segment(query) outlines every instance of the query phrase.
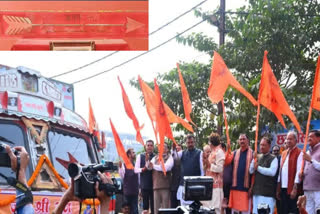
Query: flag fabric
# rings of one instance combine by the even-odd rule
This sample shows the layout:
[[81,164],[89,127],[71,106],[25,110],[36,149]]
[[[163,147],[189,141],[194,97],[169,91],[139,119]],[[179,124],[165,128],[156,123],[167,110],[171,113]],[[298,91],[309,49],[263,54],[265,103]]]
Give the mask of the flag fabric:
[[99,128],[94,115],[93,110],[90,99],[89,97],[89,130],[92,135],[96,137],[98,142],[101,148],[102,144],[100,136]]
[[178,123],[180,124],[188,130],[188,131],[193,132],[194,132],[194,131],[191,125],[183,119],[175,114],[165,102],[164,104],[165,108],[169,122],[170,122],[170,124],[174,123]]
[[[147,111],[148,114],[151,120],[151,121],[155,122],[156,120],[156,110],[154,106],[155,94],[153,90],[142,80],[140,76],[138,78],[141,90],[143,94]],[[163,102],[164,104],[168,119],[170,123],[179,123],[192,133],[193,131],[193,129],[191,125],[181,118],[176,115],[165,102]]]
[[313,88],[312,99],[311,104],[312,108],[317,110],[320,111],[320,56],[319,54],[316,69],[316,71],[314,79],[314,84]]
[[177,68],[179,76],[180,83],[182,96],[183,104],[185,115],[186,120],[195,125],[192,120],[190,116],[190,115],[192,112],[192,106],[187,89],[185,85],[183,77],[179,67],[179,65],[177,62]]
[[[318,57],[316,69],[316,73],[315,73],[313,89],[310,107],[309,108],[308,118],[306,128],[305,138],[304,143],[303,152],[305,152],[307,147],[307,141],[309,133],[310,121],[311,121],[312,109],[316,109],[316,110],[320,111],[320,54]],[[303,174],[304,166],[305,162],[303,158],[302,160],[302,166],[300,172],[300,174]]]
[[121,141],[119,136],[110,118],[110,123],[112,131],[114,138],[117,151],[119,156],[121,157],[125,164],[128,169],[134,169],[134,168],[131,162],[127,156],[126,152]]
[[[147,112],[149,117],[151,121],[152,127],[154,131],[155,136],[159,135],[157,133],[157,130],[155,126],[156,122],[156,110],[153,104],[153,103],[155,99],[155,95],[152,89],[142,80],[140,76],[138,76],[138,79],[141,90],[142,91],[146,107]],[[156,138],[156,142],[157,146],[159,144],[157,136]]]
[[128,116],[133,122],[134,127],[136,131],[136,141],[140,142],[144,147],[144,142],[141,134],[140,131],[143,127],[143,125],[141,126],[139,126],[139,123],[134,113],[130,102],[126,92],[123,86],[121,81],[120,80],[119,76],[118,75],[118,80],[120,84],[121,87],[122,95],[124,106],[126,113]]
[[162,167],[164,174],[166,174],[166,170],[165,170],[163,157],[164,143],[164,137],[166,136],[170,139],[174,139],[173,136],[169,121],[168,120],[164,104],[162,100],[161,95],[159,88],[159,87],[156,82],[156,80],[154,80],[154,85],[155,89],[154,90],[156,99],[155,102],[156,107],[157,111],[156,112],[157,126],[157,130],[159,134],[159,142],[160,142],[158,146],[159,154],[159,160],[162,166]]
[[259,103],[264,106],[269,110],[274,113],[284,128],[286,128],[282,115],[287,115],[291,120],[299,132],[301,132],[300,126],[295,116],[291,110],[287,102],[275,77],[273,73],[270,65],[268,61],[267,56],[268,52],[265,50],[263,62],[262,73],[260,84],[258,100]]
[[231,86],[240,92],[250,100],[250,101],[253,105],[257,105],[257,102],[252,95],[245,90],[235,78],[229,70],[226,65],[221,56],[216,52],[214,52],[214,54],[210,79],[208,91],[208,95],[210,99],[213,103],[217,103],[221,101],[223,98],[225,92],[229,86]]
[[91,134],[93,134],[97,127],[97,125],[93,111],[90,99],[89,97],[89,130]]

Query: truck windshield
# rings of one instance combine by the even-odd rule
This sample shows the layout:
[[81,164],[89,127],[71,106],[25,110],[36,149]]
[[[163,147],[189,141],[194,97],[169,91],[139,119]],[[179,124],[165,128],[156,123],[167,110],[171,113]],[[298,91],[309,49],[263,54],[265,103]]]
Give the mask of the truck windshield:
[[[19,146],[24,146],[25,148],[25,136],[24,136],[22,128],[18,125],[0,121],[0,136],[12,142],[13,144],[6,142],[4,139],[0,140],[1,143],[4,143],[12,147]],[[6,176],[15,177],[15,172],[12,171],[10,167],[0,167],[0,172]],[[29,166],[26,173],[27,179],[30,177],[29,168]],[[6,182],[1,176],[0,179],[0,183],[6,183]],[[4,152],[6,151],[1,151]]]
[[54,131],[49,131],[48,137],[49,143],[50,148],[52,156],[52,161],[55,168],[62,178],[67,179],[69,178],[67,167],[68,167],[68,163],[74,159],[78,162],[86,165],[91,163],[89,156],[88,149],[88,145],[84,139],[82,138],[71,135],[65,132],[62,133]]

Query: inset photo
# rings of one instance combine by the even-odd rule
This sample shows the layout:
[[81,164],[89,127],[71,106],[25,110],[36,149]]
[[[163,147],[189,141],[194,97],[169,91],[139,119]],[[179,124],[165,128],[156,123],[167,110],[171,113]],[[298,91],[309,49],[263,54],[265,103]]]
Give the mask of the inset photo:
[[86,51],[101,50],[105,51],[138,50],[148,50],[148,0],[120,1],[110,1],[105,0],[101,1],[0,1],[0,50],[12,50],[16,51],[20,50],[59,51],[66,51],[70,50],[79,51]]

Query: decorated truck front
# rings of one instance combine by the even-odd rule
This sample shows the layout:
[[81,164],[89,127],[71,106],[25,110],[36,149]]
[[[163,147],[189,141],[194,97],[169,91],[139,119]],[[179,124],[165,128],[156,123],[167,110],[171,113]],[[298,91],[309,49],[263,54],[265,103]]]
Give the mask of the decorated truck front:
[[[0,65],[0,131],[1,141],[11,146],[24,146],[30,156],[30,160],[27,171],[27,176],[28,184],[31,188],[34,196],[34,201],[33,205],[36,213],[51,213],[62,195],[64,190],[68,187],[70,179],[67,168],[69,163],[74,162],[83,164],[100,163],[99,151],[99,147],[88,130],[86,121],[79,115],[74,112],[73,93],[73,86],[42,77],[39,72],[23,67],[12,68],[6,66]],[[15,189],[7,184],[5,179],[0,178],[0,213],[13,213],[15,208]],[[66,207],[64,213],[79,213],[79,207],[78,203],[69,203]],[[0,167],[0,172],[7,176],[15,177],[15,173],[8,167]],[[92,208],[92,204],[90,200],[86,200],[83,204],[82,211],[87,211]]]

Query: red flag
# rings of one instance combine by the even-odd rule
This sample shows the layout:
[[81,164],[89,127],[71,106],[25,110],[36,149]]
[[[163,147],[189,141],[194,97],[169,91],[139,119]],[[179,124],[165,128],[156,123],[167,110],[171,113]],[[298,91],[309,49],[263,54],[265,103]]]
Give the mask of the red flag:
[[122,92],[122,96],[125,109],[126,112],[128,116],[133,122],[134,127],[137,133],[136,136],[136,141],[140,142],[144,147],[144,142],[142,137],[140,131],[143,127],[143,124],[140,128],[139,123],[133,111],[131,104],[123,86],[121,80],[120,82],[120,78],[118,76],[118,80],[120,84]]
[[118,134],[110,118],[110,123],[112,131],[114,137],[115,143],[117,150],[119,156],[121,157],[125,164],[128,169],[132,169],[134,168],[132,164],[128,158],[125,150]]
[[[155,122],[156,120],[156,110],[154,106],[155,94],[153,90],[142,80],[140,76],[138,78],[141,90],[143,94],[146,106],[147,111],[149,116],[151,120]],[[179,123],[183,126],[188,130],[192,132],[193,132],[192,126],[184,120],[176,115],[169,107],[165,102],[163,102],[165,107],[168,119],[170,123]]]
[[270,65],[268,61],[267,56],[268,52],[265,50],[264,56],[260,86],[258,100],[259,104],[260,103],[272,112],[273,112],[280,122],[285,129],[286,127],[282,115],[287,115],[291,120],[299,132],[301,132],[300,126],[295,116],[291,110],[287,102],[275,77],[273,73]]
[[236,89],[249,99],[250,101],[253,105],[257,105],[257,101],[253,98],[251,94],[246,91],[234,77],[228,69],[225,63],[220,55],[216,52],[214,52],[214,56],[213,61],[211,75],[209,84],[208,95],[210,99],[213,103],[217,103],[221,101],[223,98],[224,94],[226,90],[229,86],[230,85]]
[[179,67],[179,65],[177,62],[177,67],[179,75],[180,84],[181,86],[181,90],[183,101],[184,110],[185,114],[185,118],[191,123],[195,125],[191,119],[190,115],[192,112],[192,106],[187,89],[185,85],[184,80]]
[[106,145],[105,134],[103,130],[101,133],[101,137],[102,141],[101,139],[102,144],[102,148],[105,149],[106,147]]

